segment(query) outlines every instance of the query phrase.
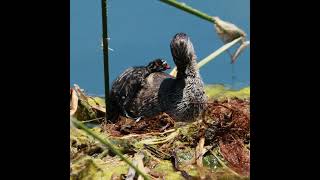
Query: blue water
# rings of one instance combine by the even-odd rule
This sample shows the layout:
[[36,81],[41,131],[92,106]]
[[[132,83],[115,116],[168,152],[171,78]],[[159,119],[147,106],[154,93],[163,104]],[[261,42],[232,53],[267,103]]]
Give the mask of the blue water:
[[[109,47],[114,50],[109,52],[109,61],[110,83],[127,68],[131,66],[142,65],[146,64],[151,60],[155,58],[165,58],[171,66],[175,67],[170,53],[169,43],[173,35],[178,32],[185,32],[190,36],[197,54],[199,60],[207,56],[223,45],[215,32],[213,24],[163,3],[157,0],[108,0],[108,28],[110,40]],[[75,83],[88,92],[99,95],[104,94],[103,57],[101,43],[102,30],[101,23],[101,0],[70,0],[71,10],[70,38],[71,44],[71,72],[70,87]],[[241,54],[235,65],[230,65],[230,56],[226,53],[221,55],[200,70],[201,76],[206,84],[226,84],[236,89],[250,85],[250,47]],[[222,19],[235,24],[244,30],[250,40],[250,0],[203,0],[199,1],[191,0],[179,0],[197,9],[213,16],[218,16]]]

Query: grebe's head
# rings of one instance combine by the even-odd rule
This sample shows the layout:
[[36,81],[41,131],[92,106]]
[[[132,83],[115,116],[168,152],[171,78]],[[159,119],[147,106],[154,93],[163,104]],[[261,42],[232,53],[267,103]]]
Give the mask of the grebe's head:
[[164,71],[168,69],[170,69],[170,67],[167,62],[163,59],[157,59],[153,60],[153,61],[149,63],[148,68],[153,72],[159,72]]
[[174,61],[178,68],[180,66],[186,66],[188,63],[189,65],[191,61],[196,58],[195,52],[193,46],[193,45],[189,37],[184,33],[177,33],[173,38],[170,45],[172,56]]

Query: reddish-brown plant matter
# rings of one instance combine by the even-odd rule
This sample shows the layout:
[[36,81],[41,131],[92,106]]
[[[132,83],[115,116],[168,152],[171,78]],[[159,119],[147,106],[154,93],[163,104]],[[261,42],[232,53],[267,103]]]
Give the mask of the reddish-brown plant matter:
[[250,151],[246,149],[246,148],[241,140],[238,139],[230,142],[224,141],[220,141],[219,145],[221,153],[226,161],[228,162],[228,166],[230,167],[236,172],[241,175],[248,176],[249,176],[250,172]]

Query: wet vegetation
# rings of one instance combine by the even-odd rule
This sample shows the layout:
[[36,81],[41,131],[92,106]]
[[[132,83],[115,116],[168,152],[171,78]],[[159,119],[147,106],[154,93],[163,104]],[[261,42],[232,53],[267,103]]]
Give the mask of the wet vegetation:
[[[111,123],[103,120],[105,104],[103,98],[87,96],[77,85],[70,92],[70,97],[75,97],[71,95],[76,92],[78,99],[78,106],[76,112],[71,116],[86,125],[93,132],[102,138],[110,141],[112,145],[151,179],[249,179],[250,165],[250,102],[249,97],[250,89],[249,87],[236,91],[227,89],[220,85],[211,85],[206,87],[206,93],[211,97],[206,110],[196,122],[188,123],[176,122],[168,115],[164,113],[152,118],[146,119],[142,119],[138,122],[124,117],[119,117],[118,123]],[[134,180],[139,178],[138,174],[131,170],[129,165],[116,155],[108,148],[96,139],[73,124],[70,127],[70,145],[71,179],[125,179],[132,176]],[[73,104],[74,98],[71,98],[71,107]]]

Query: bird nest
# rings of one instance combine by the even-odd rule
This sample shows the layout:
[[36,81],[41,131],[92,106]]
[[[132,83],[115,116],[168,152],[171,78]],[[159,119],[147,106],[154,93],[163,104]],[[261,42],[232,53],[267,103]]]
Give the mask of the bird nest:
[[[250,100],[236,97],[217,100],[210,100],[204,113],[194,122],[190,123],[176,122],[168,115],[164,113],[151,118],[142,119],[138,122],[121,116],[116,123],[107,122],[103,120],[104,114],[103,110],[104,106],[103,101],[99,101],[99,98],[86,96],[80,89],[72,89],[70,95],[73,93],[81,94],[78,98],[77,109],[73,116],[87,125],[96,133],[101,137],[107,139],[124,154],[124,156],[135,164],[152,179],[223,179],[227,178],[236,179],[249,179],[250,169]],[[71,126],[70,149],[71,173],[70,175],[71,179],[84,179],[88,178],[93,179],[136,179],[141,178],[124,162],[117,156],[98,141],[80,129]],[[89,118],[97,119],[93,121],[89,121],[81,118]],[[92,113],[85,116],[86,113]]]

